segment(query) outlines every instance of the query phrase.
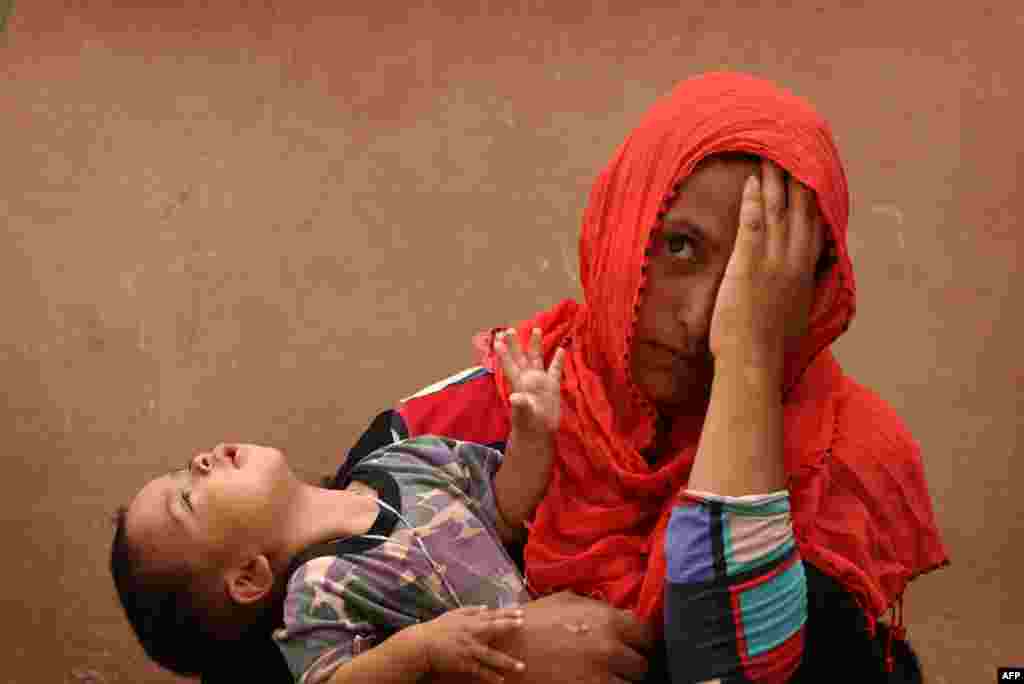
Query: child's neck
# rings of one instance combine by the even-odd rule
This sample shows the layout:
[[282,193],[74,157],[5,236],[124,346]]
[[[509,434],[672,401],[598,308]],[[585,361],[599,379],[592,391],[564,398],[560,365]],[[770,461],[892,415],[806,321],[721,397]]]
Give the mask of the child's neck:
[[286,524],[285,547],[283,557],[285,563],[308,547],[323,542],[365,533],[372,527],[379,511],[375,490],[355,483],[344,490],[327,489],[304,484],[296,497],[292,512]]

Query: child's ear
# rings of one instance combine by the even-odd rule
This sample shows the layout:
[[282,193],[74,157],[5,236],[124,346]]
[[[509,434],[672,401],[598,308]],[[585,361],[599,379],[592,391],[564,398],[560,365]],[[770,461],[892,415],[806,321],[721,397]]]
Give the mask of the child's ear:
[[228,569],[225,574],[226,589],[234,602],[244,605],[262,600],[272,589],[274,584],[274,575],[267,557],[262,555],[249,558],[241,564]]

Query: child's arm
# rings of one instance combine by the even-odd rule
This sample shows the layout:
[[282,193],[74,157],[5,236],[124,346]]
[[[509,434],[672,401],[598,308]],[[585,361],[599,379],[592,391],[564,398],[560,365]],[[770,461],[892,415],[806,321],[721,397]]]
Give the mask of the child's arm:
[[557,349],[549,369],[544,369],[540,345],[541,335],[539,329],[534,328],[529,351],[523,354],[515,331],[508,331],[497,338],[495,346],[511,388],[511,431],[504,459],[494,479],[495,496],[498,513],[498,528],[504,543],[522,543],[525,539],[524,522],[530,517],[546,490],[555,448],[555,434],[559,426],[561,377],[564,349]]
[[492,610],[485,607],[469,607],[451,611],[434,620],[405,628],[368,651],[339,666],[329,680],[329,684],[413,684],[429,674],[468,674],[494,684],[501,684],[503,672],[523,672],[524,664],[490,647],[490,643],[499,636],[522,626],[522,611],[518,609],[504,609]]
[[409,627],[393,635],[376,646],[352,659],[338,666],[329,680],[329,684],[354,684],[358,682],[373,682],[381,684],[402,684],[416,682],[428,671],[427,661],[422,639],[418,637],[415,627]]

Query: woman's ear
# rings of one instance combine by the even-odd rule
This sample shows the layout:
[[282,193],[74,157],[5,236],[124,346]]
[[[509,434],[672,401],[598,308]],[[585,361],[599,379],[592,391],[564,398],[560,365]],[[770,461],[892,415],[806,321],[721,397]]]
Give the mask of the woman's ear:
[[245,605],[260,601],[270,593],[274,585],[274,573],[266,556],[261,554],[250,558],[239,565],[233,566],[226,571],[224,577],[227,592],[235,603]]

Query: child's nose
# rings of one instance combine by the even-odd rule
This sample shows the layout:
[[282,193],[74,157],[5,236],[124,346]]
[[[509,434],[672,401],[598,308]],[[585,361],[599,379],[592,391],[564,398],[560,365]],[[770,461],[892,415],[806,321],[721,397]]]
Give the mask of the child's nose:
[[205,474],[209,472],[211,465],[209,455],[206,453],[199,453],[193,458],[192,465],[194,469]]

